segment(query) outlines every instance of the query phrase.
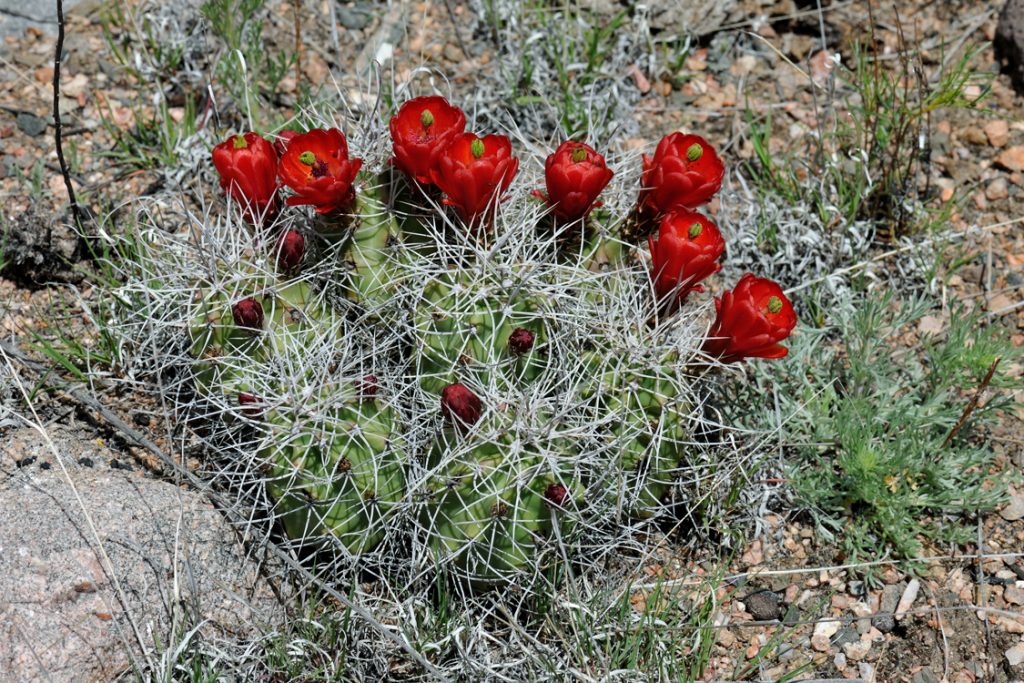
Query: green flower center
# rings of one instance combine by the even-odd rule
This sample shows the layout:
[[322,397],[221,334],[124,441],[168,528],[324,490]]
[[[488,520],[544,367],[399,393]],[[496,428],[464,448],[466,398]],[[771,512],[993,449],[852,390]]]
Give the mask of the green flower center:
[[485,151],[485,146],[482,140],[478,138],[473,140],[471,144],[471,152],[474,158],[478,159],[482,157]]
[[432,113],[428,108],[422,111],[420,116],[420,120],[423,127],[425,129],[429,128],[434,123],[435,119]]
[[248,143],[243,135],[236,135],[233,139],[233,149],[243,149],[248,147]]
[[782,309],[783,305],[782,301],[778,296],[773,296],[769,298],[767,305],[767,309],[770,313],[775,314],[779,313]]
[[694,143],[687,149],[686,154],[688,161],[694,162],[700,159],[703,154],[703,150],[700,144]]
[[304,151],[299,156],[299,161],[305,165],[312,166],[317,162],[316,156],[313,152],[309,151]]
[[587,152],[583,147],[578,147],[573,150],[571,156],[571,160],[575,163],[579,163],[585,161],[587,158]]
[[694,222],[689,229],[688,234],[691,239],[695,239],[701,235],[703,230],[702,225],[698,222]]

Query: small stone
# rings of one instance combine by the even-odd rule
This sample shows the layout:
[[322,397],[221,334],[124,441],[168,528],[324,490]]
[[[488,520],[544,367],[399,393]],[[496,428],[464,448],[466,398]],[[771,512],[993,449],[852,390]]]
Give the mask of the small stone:
[[748,611],[756,621],[771,621],[780,619],[782,615],[780,600],[778,594],[767,590],[762,590],[751,594],[742,599]]
[[26,134],[33,137],[40,135],[47,130],[48,123],[46,119],[27,112],[21,112],[16,117],[16,124],[19,129]]
[[900,585],[887,585],[883,591],[880,604],[879,612],[872,619],[870,624],[883,633],[888,633],[895,629],[895,620],[894,613],[896,609],[903,591]]
[[751,544],[749,548],[741,557],[741,561],[751,566],[759,565],[763,560],[763,545],[761,539],[756,539]]
[[911,683],[939,683],[938,678],[932,670],[928,668],[925,668],[915,674],[911,679]]
[[1024,146],[1020,145],[1008,148],[998,155],[995,159],[996,164],[1008,170],[1017,172],[1024,171]]
[[727,649],[731,649],[737,640],[735,636],[729,629],[720,629],[718,633],[717,640],[718,644]]
[[860,638],[855,629],[851,627],[845,627],[840,629],[831,640],[832,644],[839,647],[842,647],[848,644],[859,642]]
[[1024,643],[1019,643],[1005,652],[1005,656],[1008,662],[1012,667],[1024,663]]
[[461,62],[464,58],[463,52],[456,44],[448,43],[444,49],[444,56],[449,62],[456,63]]
[[991,146],[999,148],[1005,146],[1009,140],[1009,128],[1008,123],[1004,120],[995,120],[987,123],[984,128],[985,133]]
[[1024,588],[1019,587],[1016,585],[1008,585],[1004,590],[1003,597],[1008,603],[1018,605],[1024,605]]
[[971,126],[966,128],[962,132],[963,139],[972,144],[977,145],[988,145],[988,138],[983,130],[977,127]]
[[65,81],[62,78],[61,89],[61,93],[69,97],[77,98],[85,92],[89,86],[89,79],[85,74],[79,73],[69,80]]
[[829,620],[816,623],[811,639],[811,645],[813,649],[819,652],[827,652],[831,646],[831,638],[840,630],[840,623],[835,620]]
[[844,643],[843,650],[850,661],[859,661],[865,659],[870,651],[872,646],[870,639],[861,638],[854,642]]
[[1007,521],[1016,521],[1024,518],[1024,492],[1015,491],[1007,505],[999,511],[1000,516]]
[[922,335],[933,335],[941,333],[945,326],[945,322],[941,317],[933,316],[923,316],[919,322],[918,329],[918,333]]
[[339,23],[346,28],[352,30],[363,30],[370,22],[370,16],[368,12],[355,8],[340,6],[337,10],[337,18]]
[[989,183],[985,190],[985,195],[988,200],[992,201],[996,201],[1007,198],[1009,195],[1007,181],[1003,178],[997,178]]
[[897,620],[902,620],[911,608],[918,594],[920,587],[920,582],[916,579],[912,579],[908,584],[901,597],[897,606],[895,615]]

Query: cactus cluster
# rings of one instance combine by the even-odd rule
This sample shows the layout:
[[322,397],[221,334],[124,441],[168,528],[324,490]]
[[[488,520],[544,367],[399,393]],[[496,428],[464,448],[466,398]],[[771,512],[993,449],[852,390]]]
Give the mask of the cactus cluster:
[[[615,173],[592,146],[568,140],[546,159],[542,174],[515,155],[509,137],[468,133],[465,114],[438,96],[409,99],[389,120],[390,146],[382,153],[368,140],[361,159],[350,155],[346,138],[337,128],[281,134],[274,143],[252,132],[233,136],[213,150],[213,160],[229,200],[227,214],[203,220],[188,240],[152,242],[148,291],[161,292],[148,311],[179,320],[188,333],[186,363],[197,391],[245,446],[237,464],[261,484],[282,532],[297,542],[384,563],[405,552],[478,586],[497,585],[583,552],[595,532],[661,514],[690,452],[700,393],[697,380],[709,367],[750,357],[776,357],[796,318],[776,283],[762,281],[727,295],[713,323],[708,305],[685,304],[716,269],[725,244],[711,220],[696,212],[720,187],[724,168],[711,145],[695,135],[671,134],[643,164],[639,193],[623,202],[624,187],[606,190]],[[286,193],[288,206],[312,205],[313,215],[281,206]],[[708,339],[708,325],[724,333]]]

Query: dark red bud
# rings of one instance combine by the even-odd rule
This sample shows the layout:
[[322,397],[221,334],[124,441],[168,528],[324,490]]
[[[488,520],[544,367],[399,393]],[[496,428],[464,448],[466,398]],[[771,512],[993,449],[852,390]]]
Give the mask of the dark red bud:
[[545,499],[551,504],[561,507],[568,496],[568,490],[564,485],[557,483],[548,486],[544,494]]
[[263,416],[263,403],[262,399],[253,394],[241,391],[238,395],[238,403],[242,407],[241,412],[246,417],[254,419],[261,419]]
[[262,330],[264,322],[264,311],[261,303],[252,297],[238,301],[232,308],[232,313],[235,324],[241,327],[253,330]]
[[303,260],[305,252],[305,241],[303,235],[299,232],[295,230],[289,229],[281,235],[277,243],[277,262],[279,270],[283,272],[288,272],[297,269],[301,264]]
[[474,424],[480,419],[482,411],[482,402],[471,390],[461,383],[455,383],[444,388],[441,397],[441,407],[442,413],[447,421],[464,426],[470,426]]
[[532,348],[535,340],[535,336],[533,332],[524,328],[516,328],[510,335],[508,341],[508,345],[511,352],[517,355],[522,355],[528,353]]
[[368,374],[361,379],[357,384],[357,388],[360,401],[369,401],[376,398],[380,389],[378,378],[372,374]]

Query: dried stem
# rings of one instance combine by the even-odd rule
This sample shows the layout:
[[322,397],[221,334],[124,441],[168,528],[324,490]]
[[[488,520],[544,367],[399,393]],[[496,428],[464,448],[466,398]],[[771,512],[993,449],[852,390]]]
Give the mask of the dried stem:
[[952,429],[943,442],[941,447],[944,448],[948,446],[956,435],[961,429],[976,407],[982,394],[991,382],[995,371],[1001,359],[997,357],[991,365],[981,383],[974,395],[968,403],[956,424]]
[[68,167],[64,156],[62,144],[62,125],[60,113],[60,74],[64,37],[64,17],[62,0],[56,0],[58,24],[58,35],[55,49],[54,72],[52,83],[53,97],[53,112],[55,131],[55,145],[61,172],[68,195],[72,213],[77,226],[82,227],[82,213],[77,201],[72,184]]

